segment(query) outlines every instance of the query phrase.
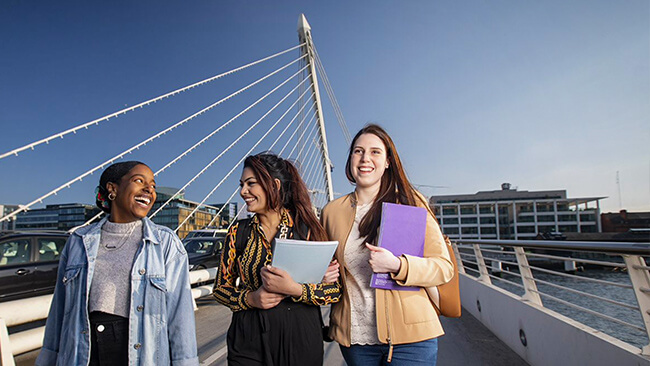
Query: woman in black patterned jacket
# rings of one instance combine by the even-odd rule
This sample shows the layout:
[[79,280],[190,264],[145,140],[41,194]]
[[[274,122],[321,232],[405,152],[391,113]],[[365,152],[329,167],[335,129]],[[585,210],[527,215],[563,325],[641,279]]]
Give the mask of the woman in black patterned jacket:
[[333,261],[320,284],[296,283],[287,272],[270,266],[274,241],[276,237],[310,240],[327,240],[326,233],[314,214],[306,186],[292,163],[273,154],[265,153],[247,157],[240,182],[240,194],[246,203],[248,211],[256,214],[251,218],[238,221],[228,233],[226,246],[223,250],[213,292],[217,301],[229,307],[234,313],[227,337],[229,365],[317,365],[323,363],[323,351],[320,312],[320,306],[338,302],[340,295],[338,264]]

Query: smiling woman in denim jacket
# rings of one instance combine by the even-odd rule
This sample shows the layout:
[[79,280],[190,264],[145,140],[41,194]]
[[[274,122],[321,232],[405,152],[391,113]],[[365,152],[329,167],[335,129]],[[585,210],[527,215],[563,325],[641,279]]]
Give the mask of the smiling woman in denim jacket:
[[70,236],[61,255],[55,291],[47,321],[43,346],[37,360],[38,365],[198,365],[194,318],[189,278],[187,255],[178,237],[168,228],[154,224],[146,217],[156,199],[154,175],[149,167],[140,162],[130,161],[111,165],[102,174],[96,197],[97,206],[110,215],[98,223],[78,229]]

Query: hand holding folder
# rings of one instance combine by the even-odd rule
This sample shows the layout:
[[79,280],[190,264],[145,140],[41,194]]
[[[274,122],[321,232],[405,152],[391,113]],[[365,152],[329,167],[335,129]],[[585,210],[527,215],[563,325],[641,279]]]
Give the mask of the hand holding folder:
[[[421,257],[423,257],[426,226],[427,211],[426,208],[388,203],[383,203],[378,246],[387,249],[396,256],[400,256],[404,254]],[[374,288],[394,290],[418,291],[420,287],[401,286],[392,279],[389,273],[373,273],[371,280],[370,286]]]
[[294,281],[298,283],[320,283],[328,267],[338,245],[338,241],[329,241],[325,242],[296,240],[292,239],[275,239],[275,244],[272,261],[272,266],[282,269],[289,273]]

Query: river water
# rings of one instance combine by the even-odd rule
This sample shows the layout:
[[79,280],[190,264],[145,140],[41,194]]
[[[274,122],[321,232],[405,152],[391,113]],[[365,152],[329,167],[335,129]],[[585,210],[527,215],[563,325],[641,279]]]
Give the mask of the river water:
[[[648,344],[649,340],[646,332],[599,317],[542,296],[542,302],[545,307],[630,344],[640,348]],[[538,291],[556,297],[568,302],[643,328],[643,321],[638,310],[631,309],[550,286],[538,283]],[[561,286],[570,288],[638,307],[637,301],[633,290],[616,286],[585,281],[578,278],[572,278],[533,271],[533,277]],[[577,276],[598,279],[616,283],[631,285],[631,281],[627,272],[598,269],[589,269],[576,273]],[[519,295],[523,295],[523,289],[493,278],[492,283],[497,286]],[[502,278],[517,283],[521,283],[521,278],[503,273]]]

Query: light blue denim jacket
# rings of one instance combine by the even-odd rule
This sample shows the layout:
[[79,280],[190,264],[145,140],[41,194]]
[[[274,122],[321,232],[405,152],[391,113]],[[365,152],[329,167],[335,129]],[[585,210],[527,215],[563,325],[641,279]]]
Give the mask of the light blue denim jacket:
[[[131,289],[129,321],[129,365],[198,365],[194,312],[190,287],[187,254],[177,236],[168,228],[154,224],[147,218],[143,218],[143,244],[137,252],[131,272]],[[88,310],[88,299],[101,233],[106,218],[98,223],[78,229],[70,236],[61,255],[55,291],[47,321],[43,345],[35,365],[87,366],[90,358],[90,340]]]

